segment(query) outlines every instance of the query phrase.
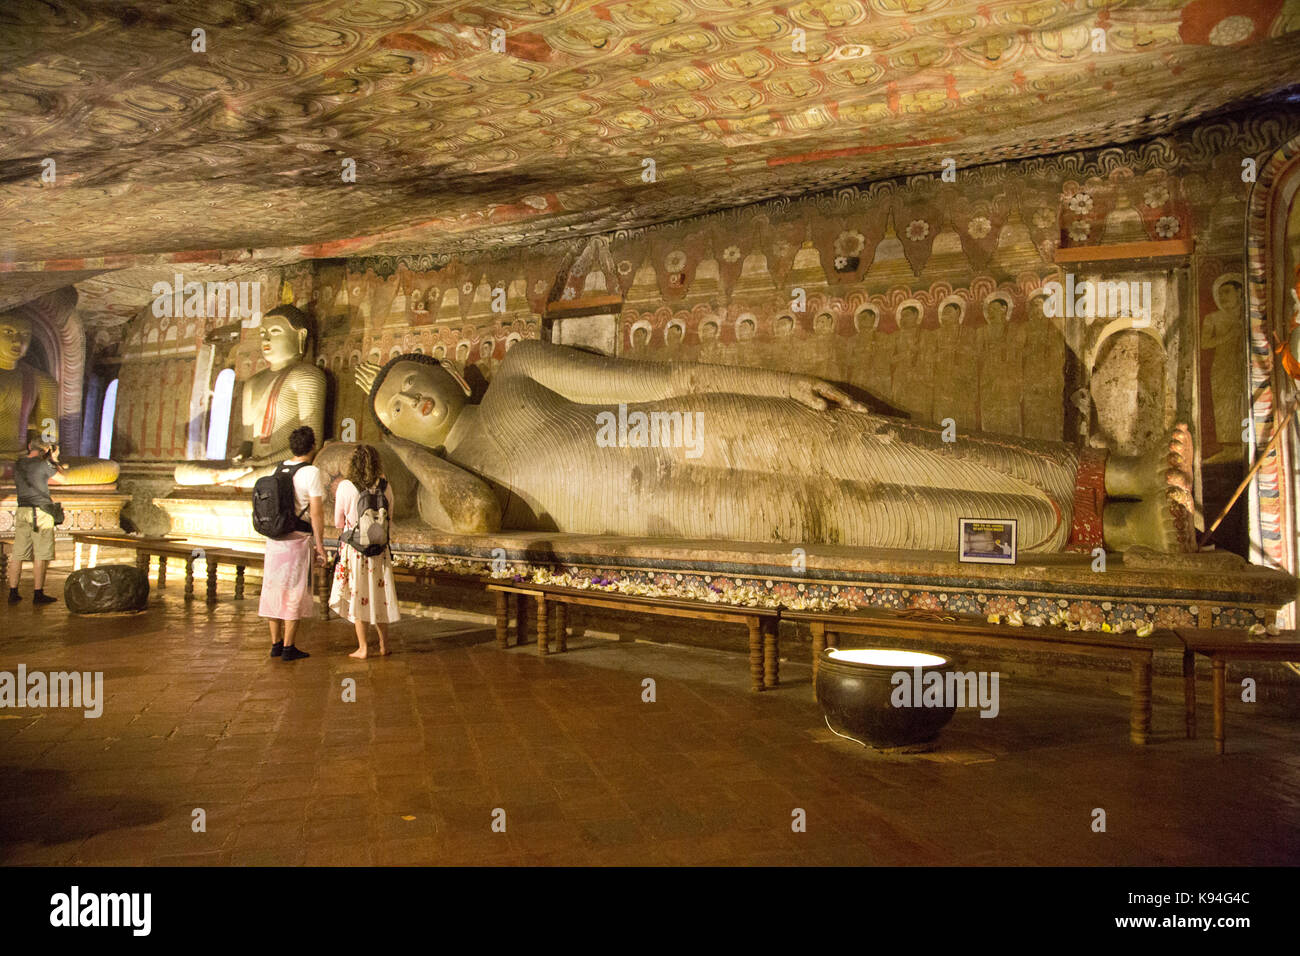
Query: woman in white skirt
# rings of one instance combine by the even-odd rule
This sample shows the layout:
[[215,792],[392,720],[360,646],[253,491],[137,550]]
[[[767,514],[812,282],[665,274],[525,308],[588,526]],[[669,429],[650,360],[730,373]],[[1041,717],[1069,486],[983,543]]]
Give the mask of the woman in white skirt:
[[[396,592],[392,578],[390,552],[386,547],[379,555],[369,556],[345,540],[361,519],[359,504],[364,489],[376,492],[384,477],[378,452],[373,446],[361,444],[354,451],[350,461],[347,478],[340,482],[336,494],[334,523],[339,532],[339,558],[334,573],[329,603],[331,609],[354,624],[359,648],[348,656],[364,660],[368,657],[367,626],[373,624],[378,632],[380,657],[389,654],[386,642],[389,623],[399,620]],[[389,515],[392,511],[392,493],[385,480],[384,492]]]

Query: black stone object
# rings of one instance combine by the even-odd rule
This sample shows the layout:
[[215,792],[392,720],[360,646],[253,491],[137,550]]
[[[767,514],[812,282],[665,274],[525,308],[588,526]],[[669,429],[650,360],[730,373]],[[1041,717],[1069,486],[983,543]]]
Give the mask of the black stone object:
[[129,565],[102,565],[92,568],[84,568],[70,573],[64,587],[64,600],[69,610],[76,614],[89,614],[144,610],[147,606],[149,594],[149,583],[147,575],[137,567]]
[[[815,686],[816,696],[829,726],[834,732],[879,750],[926,751],[955,714],[955,706],[894,706],[891,698],[898,686],[893,680],[893,674],[906,671],[914,684],[916,671],[912,667],[847,661],[833,656],[828,647],[820,656]],[[953,669],[952,660],[945,657],[942,663],[920,667],[921,678],[937,670],[942,676]]]

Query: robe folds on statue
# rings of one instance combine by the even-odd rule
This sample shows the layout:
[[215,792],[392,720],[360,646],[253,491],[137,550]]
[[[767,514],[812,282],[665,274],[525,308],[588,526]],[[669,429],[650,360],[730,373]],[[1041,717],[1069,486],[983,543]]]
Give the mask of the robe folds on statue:
[[[1070,539],[1079,457],[1073,447],[1061,443],[965,433],[946,443],[939,428],[848,410],[815,411],[791,399],[707,393],[620,406],[577,404],[520,375],[496,380],[482,403],[478,429],[457,448],[454,458],[505,493],[502,527],[599,534],[838,544],[878,548],[957,550],[960,517],[1017,519],[1021,551],[1061,551]],[[597,447],[601,412],[615,420],[613,447]],[[665,420],[673,424],[682,447],[663,447]],[[639,432],[621,425],[636,422],[639,412],[655,425]],[[644,446],[649,431],[656,446]]]

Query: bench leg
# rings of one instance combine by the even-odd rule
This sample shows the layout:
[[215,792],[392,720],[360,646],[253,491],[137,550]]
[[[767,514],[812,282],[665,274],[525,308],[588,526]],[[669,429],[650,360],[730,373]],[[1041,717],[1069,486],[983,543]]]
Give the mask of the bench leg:
[[217,605],[217,562],[209,556],[206,560],[207,581],[206,598],[207,605],[211,607]]
[[527,598],[524,594],[516,595],[515,620],[515,631],[516,645],[522,646],[526,643],[527,615]]
[[[332,586],[332,581],[327,572],[329,566],[318,566],[313,564],[312,572],[317,583],[316,594],[319,600],[319,619],[323,621],[329,621],[331,616],[329,604],[330,593]],[[242,569],[237,569],[236,588],[237,597],[242,595]]]
[[1151,723],[1151,699],[1152,655],[1148,654],[1133,658],[1132,675],[1133,679],[1130,730],[1130,739],[1133,744],[1143,746],[1147,745]]
[[768,620],[765,624],[764,645],[764,689],[773,689],[779,686],[779,641],[778,622]]
[[1196,699],[1195,676],[1195,653],[1189,649],[1185,649],[1183,656],[1183,667],[1186,734],[1187,739],[1196,739]]
[[509,624],[507,604],[507,594],[503,592],[495,592],[495,630],[497,646],[501,649],[506,649],[508,645],[508,632]]
[[7,549],[3,544],[0,544],[0,579],[7,581],[8,577],[8,565],[9,561]]
[[1225,751],[1225,707],[1226,685],[1226,661],[1217,657],[1213,659],[1214,729],[1215,753],[1222,755]]
[[244,597],[245,575],[245,565],[236,565],[236,571],[234,595],[236,600],[242,600]]
[[554,612],[555,616],[555,629],[556,649],[557,653],[563,653],[567,651],[567,605],[557,601]]
[[194,557],[186,557],[185,580],[185,601],[192,601],[194,594]]
[[749,658],[751,681],[751,689],[756,692],[760,692],[764,690],[763,647],[763,636],[759,620],[755,619],[748,619]]
[[536,600],[537,606],[537,618],[536,622],[537,632],[537,652],[540,657],[547,656],[549,651],[548,642],[548,612],[547,603],[544,597],[539,596]]
[[816,682],[819,669],[821,655],[826,646],[826,632],[825,625],[820,622],[811,622],[810,627],[812,638],[812,671],[814,696],[816,692]]
[[147,578],[150,567],[150,555],[146,552],[142,550],[137,552],[137,556],[136,561],[138,569],[142,571]]
[[166,581],[167,563],[168,559],[166,555],[162,554],[158,555],[157,587],[163,590],[166,586]]

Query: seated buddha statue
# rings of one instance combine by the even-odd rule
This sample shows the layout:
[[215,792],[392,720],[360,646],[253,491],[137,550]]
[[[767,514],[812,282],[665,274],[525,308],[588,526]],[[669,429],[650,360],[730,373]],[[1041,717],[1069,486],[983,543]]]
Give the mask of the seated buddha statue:
[[452,367],[422,354],[398,355],[383,365],[360,365],[356,377],[388,442],[419,481],[419,514],[434,529],[465,533],[490,532],[501,528],[635,536],[837,545],[956,552],[960,517],[1016,518],[1021,552],[1061,551],[1070,543],[1077,488],[1106,500],[1102,517],[1106,546],[1116,551],[1139,545],[1166,552],[1192,549],[1191,442],[1186,426],[1176,426],[1167,444],[1136,457],[1112,456],[1101,466],[1064,443],[969,432],[945,443],[941,427],[873,414],[839,389],[812,376],[762,369],[688,363],[630,361],[527,340],[507,353],[479,405],[468,402],[469,388]]
[[[30,346],[32,331],[31,321],[11,313],[0,315],[0,478],[11,480],[14,460],[26,454],[28,440],[39,440],[58,443],[58,384],[52,376],[23,360]],[[119,473],[119,464],[110,460],[70,457],[62,460],[69,466],[54,483],[65,485],[102,485],[115,483]]]
[[251,488],[258,478],[271,473],[277,464],[293,456],[289,448],[289,436],[299,425],[311,426],[320,443],[325,437],[326,378],[322,370],[304,359],[309,331],[308,318],[293,305],[283,305],[263,315],[260,324],[261,353],[270,366],[255,374],[243,384],[241,403],[241,425],[246,438],[239,454],[228,461],[186,462],[175,467],[174,479],[178,485]]

